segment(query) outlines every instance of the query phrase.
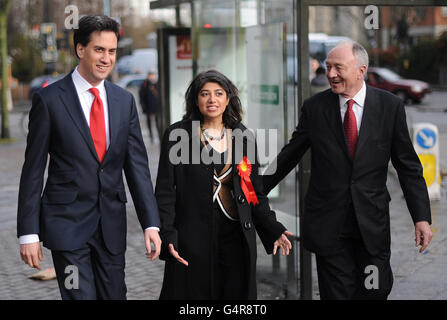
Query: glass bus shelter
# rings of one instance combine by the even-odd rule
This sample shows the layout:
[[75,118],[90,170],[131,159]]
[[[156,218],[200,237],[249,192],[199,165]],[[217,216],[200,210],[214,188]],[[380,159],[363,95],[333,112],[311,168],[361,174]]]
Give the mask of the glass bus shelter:
[[[209,69],[217,69],[230,78],[238,87],[244,110],[244,123],[258,134],[257,138],[264,138],[265,144],[260,156],[265,165],[275,156],[289,139],[299,119],[299,108],[305,98],[311,95],[310,81],[318,64],[323,64],[327,52],[334,43],[334,36],[348,36],[370,47],[376,45],[380,37],[380,9],[375,22],[375,10],[385,7],[446,6],[447,1],[423,0],[340,1],[336,0],[196,0],[190,1],[160,0],[150,2],[151,9],[173,8],[176,24],[171,27],[164,27],[158,30],[159,70],[164,127],[180,119],[184,113],[184,93],[194,74]],[[313,290],[316,285],[316,273],[312,255],[303,248],[300,241],[300,225],[299,221],[310,172],[310,155],[306,154],[297,169],[289,174],[269,195],[272,208],[277,213],[277,217],[294,235],[294,249],[289,257],[267,256],[261,245],[258,246],[258,281],[273,281],[282,287],[285,299],[314,299]],[[327,32],[309,32],[323,29]]]

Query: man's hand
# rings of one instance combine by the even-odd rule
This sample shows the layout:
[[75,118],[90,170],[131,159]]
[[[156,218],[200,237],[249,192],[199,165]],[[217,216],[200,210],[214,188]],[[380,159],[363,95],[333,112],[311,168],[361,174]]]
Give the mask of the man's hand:
[[[145,230],[144,235],[145,242],[147,253],[146,251],[146,256],[153,261],[154,260],[159,256],[161,248],[161,239],[160,239],[158,231],[153,229],[149,229]],[[151,248],[151,243],[155,244],[154,245],[154,249]]]
[[420,253],[424,251],[427,247],[431,240],[433,236],[429,223],[426,221],[420,221],[415,223],[415,235],[416,247],[421,246],[420,250],[419,251]]
[[288,236],[293,236],[293,234],[292,233],[288,231],[284,231],[284,232],[274,243],[273,255],[275,255],[277,251],[278,247],[280,247],[282,256],[283,255],[289,255],[290,250],[292,249],[292,245],[288,238]]
[[36,268],[40,270],[41,269],[39,261],[43,261],[42,249],[41,248],[40,242],[33,242],[35,243],[24,244],[20,245],[20,253],[22,260],[32,268]]

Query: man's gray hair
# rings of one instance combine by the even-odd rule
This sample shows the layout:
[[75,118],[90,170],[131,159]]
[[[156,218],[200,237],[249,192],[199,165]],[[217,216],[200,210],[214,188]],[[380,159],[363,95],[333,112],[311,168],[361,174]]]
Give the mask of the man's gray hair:
[[353,40],[344,40],[340,42],[334,47],[335,50],[335,48],[343,46],[348,45],[352,46],[352,50],[353,54],[357,61],[359,67],[363,66],[364,64],[366,67],[366,69],[368,69],[369,61],[369,57],[367,52],[363,46],[357,42]]

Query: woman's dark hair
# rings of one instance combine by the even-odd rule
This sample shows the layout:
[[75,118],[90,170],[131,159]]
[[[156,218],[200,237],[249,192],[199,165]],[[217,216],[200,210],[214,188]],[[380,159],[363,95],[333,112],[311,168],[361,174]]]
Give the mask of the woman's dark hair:
[[185,94],[186,108],[186,112],[183,119],[190,119],[203,121],[203,116],[200,111],[198,105],[198,96],[200,91],[206,83],[218,83],[225,91],[229,100],[228,106],[223,114],[223,122],[226,127],[230,128],[234,128],[235,125],[241,121],[243,112],[242,109],[241,102],[238,96],[238,89],[225,75],[215,70],[208,70],[197,75],[191,82]]
[[119,26],[118,22],[111,18],[107,16],[103,15],[86,15],[79,20],[79,25],[78,29],[75,29],[73,38],[74,42],[74,48],[76,56],[79,58],[76,47],[78,43],[85,47],[87,46],[91,39],[90,38],[91,34],[96,31],[110,31],[114,32],[119,41]]

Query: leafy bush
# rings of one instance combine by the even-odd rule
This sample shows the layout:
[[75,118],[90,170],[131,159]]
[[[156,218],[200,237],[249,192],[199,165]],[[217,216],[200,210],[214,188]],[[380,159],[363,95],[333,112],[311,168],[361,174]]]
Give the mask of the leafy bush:
[[436,41],[431,39],[427,39],[421,41],[410,49],[408,53],[409,67],[405,76],[429,82],[430,83],[437,83],[439,79],[439,63],[440,53],[437,47]]
[[35,77],[43,73],[45,65],[41,58],[41,51],[39,41],[23,35],[17,35],[12,41],[9,47],[10,51],[9,53],[12,58],[12,75],[21,82],[29,82]]
[[444,32],[440,37],[437,42],[437,49],[439,53],[439,61],[440,65],[445,66],[447,66],[447,32]]

